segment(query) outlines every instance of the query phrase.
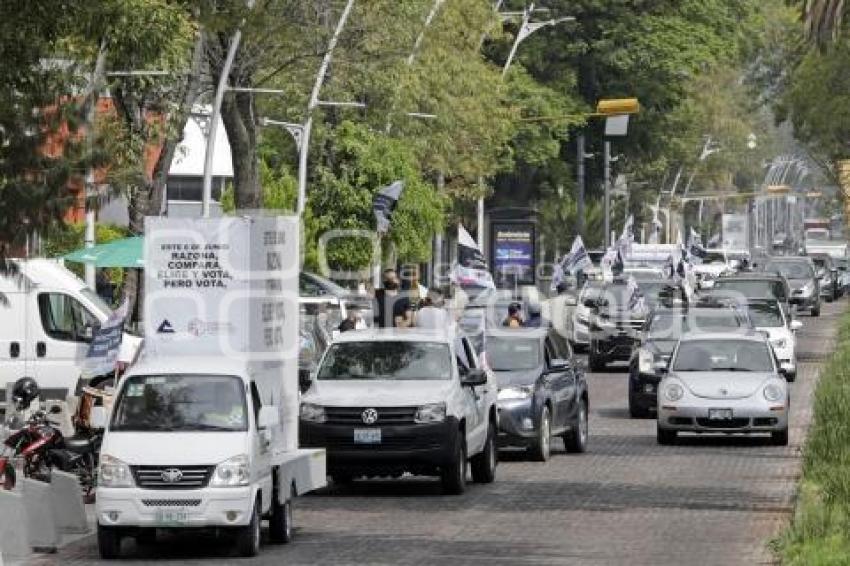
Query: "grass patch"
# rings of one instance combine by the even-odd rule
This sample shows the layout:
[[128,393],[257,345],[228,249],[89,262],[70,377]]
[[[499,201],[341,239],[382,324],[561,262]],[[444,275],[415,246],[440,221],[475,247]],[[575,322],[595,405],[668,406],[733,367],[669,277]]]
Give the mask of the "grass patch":
[[804,450],[803,475],[795,515],[790,526],[771,546],[785,565],[825,566],[850,564],[850,313],[842,318],[835,352],[823,369],[815,392],[813,421]]

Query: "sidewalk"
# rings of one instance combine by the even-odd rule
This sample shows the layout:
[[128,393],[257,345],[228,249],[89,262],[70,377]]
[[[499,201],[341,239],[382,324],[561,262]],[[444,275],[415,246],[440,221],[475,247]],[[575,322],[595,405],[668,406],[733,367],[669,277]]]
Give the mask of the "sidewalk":
[[[85,506],[88,526],[88,532],[84,533],[64,534],[60,534],[61,539],[57,547],[57,552],[74,543],[81,540],[94,535],[96,531],[95,504],[89,504]],[[4,557],[1,549],[0,551],[0,566],[15,566],[30,565],[39,560],[39,558],[55,555],[57,553],[32,553],[28,556],[23,558],[17,557],[13,559]]]

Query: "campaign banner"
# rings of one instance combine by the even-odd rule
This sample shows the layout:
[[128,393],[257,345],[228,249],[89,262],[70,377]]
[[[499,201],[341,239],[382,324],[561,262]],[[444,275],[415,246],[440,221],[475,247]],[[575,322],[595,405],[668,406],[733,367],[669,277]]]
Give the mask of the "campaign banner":
[[93,377],[112,373],[115,369],[119,351],[123,336],[124,323],[128,313],[128,302],[126,299],[119,308],[114,311],[99,327],[93,329],[93,336],[82,369],[82,376],[87,379]]

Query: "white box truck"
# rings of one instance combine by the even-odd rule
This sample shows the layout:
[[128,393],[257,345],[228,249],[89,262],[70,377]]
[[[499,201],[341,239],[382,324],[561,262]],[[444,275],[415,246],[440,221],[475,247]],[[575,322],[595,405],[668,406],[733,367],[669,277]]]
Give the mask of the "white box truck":
[[188,219],[148,218],[146,222],[145,346],[141,359],[120,381],[108,420],[102,410],[93,413],[93,421],[102,420],[105,429],[101,452],[96,508],[99,551],[104,559],[119,556],[122,536],[154,539],[158,529],[213,528],[234,534],[238,554],[251,557],[260,551],[260,522],[268,518],[271,541],[289,542],[292,531],[292,497],[326,485],[325,451],[298,449],[298,320],[299,224],[297,218],[250,218]]

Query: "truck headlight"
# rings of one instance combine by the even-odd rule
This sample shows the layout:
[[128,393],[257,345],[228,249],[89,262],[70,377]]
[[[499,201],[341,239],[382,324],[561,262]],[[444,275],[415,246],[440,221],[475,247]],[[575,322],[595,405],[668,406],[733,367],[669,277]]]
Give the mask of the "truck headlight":
[[770,402],[778,402],[784,398],[784,392],[783,388],[779,385],[774,383],[770,383],[763,389],[763,394],[766,400]]
[[664,388],[664,397],[670,401],[675,402],[681,399],[684,395],[684,389],[680,384],[673,382],[667,384]]
[[443,422],[446,417],[446,403],[434,403],[421,406],[418,408],[414,417],[414,422],[419,424],[436,423]]
[[300,418],[305,421],[320,423],[324,423],[327,419],[325,409],[323,406],[307,403],[302,403],[300,410]]
[[248,456],[243,454],[229,459],[217,465],[209,483],[210,487],[232,487],[248,485],[250,478],[250,468]]
[[128,465],[119,459],[107,454],[101,454],[99,464],[98,482],[100,486],[113,488],[126,487],[134,487],[134,482],[131,471]]
[[511,386],[499,390],[498,395],[498,400],[521,400],[530,398],[533,393],[533,389],[529,386]]
[[654,354],[649,351],[644,349],[640,349],[638,353],[639,371],[641,373],[648,374],[653,373],[653,366],[655,358]]

